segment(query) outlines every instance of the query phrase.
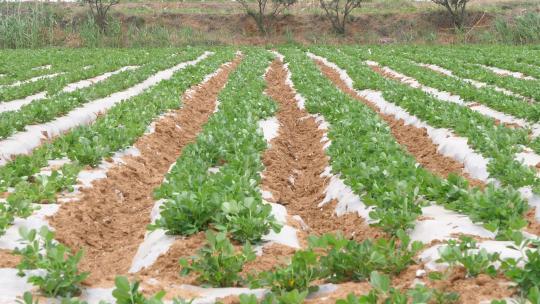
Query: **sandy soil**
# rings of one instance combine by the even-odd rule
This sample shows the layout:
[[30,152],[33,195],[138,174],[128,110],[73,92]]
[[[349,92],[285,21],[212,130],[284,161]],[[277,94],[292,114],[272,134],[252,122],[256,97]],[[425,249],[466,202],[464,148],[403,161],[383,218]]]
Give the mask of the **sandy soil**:
[[141,156],[124,158],[125,164],[119,165],[108,171],[107,178],[95,181],[91,188],[82,190],[82,196],[79,201],[63,204],[58,212],[50,219],[50,223],[55,230],[57,240],[76,250],[82,249],[86,252],[80,264],[81,271],[90,271],[91,275],[85,282],[93,286],[103,280],[112,281],[115,275],[126,273],[137,250],[145,235],[146,228],[150,221],[150,212],[154,205],[153,190],[160,185],[171,164],[180,156],[183,148],[194,140],[215,109],[217,95],[226,83],[229,73],[233,71],[241,58],[236,58],[233,64],[223,66],[218,74],[202,85],[195,87],[191,93],[183,96],[182,108],[171,113],[158,121],[155,128],[155,132],[141,137],[134,146],[139,149]]
[[0,268],[14,268],[20,263],[21,259],[19,256],[13,254],[10,250],[0,249]]
[[271,141],[270,148],[263,154],[263,162],[266,168],[263,173],[262,188],[271,192],[275,202],[286,206],[289,215],[299,215],[309,228],[308,233],[313,234],[341,231],[346,235],[357,240],[383,236],[380,231],[367,225],[357,214],[347,214],[338,218],[335,213],[335,201],[327,204],[322,207],[317,206],[324,200],[326,187],[329,181],[329,177],[320,177],[324,170],[329,164],[324,148],[324,142],[321,142],[324,134],[316,120],[306,111],[298,108],[293,89],[286,84],[287,73],[281,62],[276,60],[272,65],[267,75],[268,87],[266,93],[280,105],[277,115],[280,124],[279,135]]

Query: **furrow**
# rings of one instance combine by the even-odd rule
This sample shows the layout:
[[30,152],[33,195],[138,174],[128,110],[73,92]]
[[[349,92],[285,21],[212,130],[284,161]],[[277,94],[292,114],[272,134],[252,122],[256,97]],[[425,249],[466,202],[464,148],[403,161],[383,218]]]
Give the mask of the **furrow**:
[[299,106],[298,101],[295,97],[297,94],[288,82],[287,71],[282,62],[277,60],[272,63],[266,78],[268,83],[267,94],[278,103],[279,107],[277,117],[280,126],[277,137],[270,142],[270,148],[264,153],[263,162],[266,168],[263,174],[262,189],[272,193],[272,201],[285,206],[289,214],[300,217],[307,226],[307,232],[318,235],[330,232],[343,231],[347,236],[360,240],[382,234],[374,229],[369,227],[361,217],[350,210],[346,210],[338,217],[336,213],[336,207],[339,202],[335,199],[324,203],[331,176],[324,173],[329,164],[325,149],[324,130],[321,126],[321,120],[311,115]]
[[182,108],[165,116],[155,124],[155,132],[139,138],[134,146],[138,149],[140,155],[123,158],[124,163],[108,170],[107,178],[94,181],[91,188],[82,189],[80,201],[62,205],[60,209],[51,219],[51,225],[56,231],[57,240],[73,248],[83,248],[86,254],[80,265],[81,269],[92,273],[86,283],[93,284],[114,279],[114,275],[127,273],[141,243],[144,239],[146,227],[150,222],[150,216],[154,203],[152,196],[154,189],[159,186],[171,165],[181,154],[184,147],[194,141],[200,131],[214,111],[216,97],[227,81],[229,73],[234,70],[241,59],[237,58],[233,64],[224,65],[216,75],[184,95]]

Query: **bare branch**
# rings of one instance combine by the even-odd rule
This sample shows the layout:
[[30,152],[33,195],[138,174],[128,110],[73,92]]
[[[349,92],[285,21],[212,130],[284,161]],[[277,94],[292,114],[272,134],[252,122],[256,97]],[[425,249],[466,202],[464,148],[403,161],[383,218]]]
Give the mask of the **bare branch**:
[[431,0],[435,3],[445,7],[449,13],[456,28],[462,29],[464,24],[466,13],[466,5],[471,0]]
[[325,12],[326,17],[331,22],[332,26],[337,33],[342,34],[346,34],[346,25],[349,20],[350,15],[354,9],[360,7],[365,0],[320,0],[320,6]]
[[[254,9],[249,5],[248,0],[238,0],[238,1],[245,11],[247,15],[251,17],[256,22],[258,29],[260,33],[266,35],[268,31],[267,28],[269,21],[273,21],[276,17],[283,13],[287,8],[294,4],[298,0],[257,0],[255,5],[256,9]],[[273,2],[270,6],[268,2],[269,1]]]
[[119,0],[85,0],[89,7],[91,13],[100,29],[101,32],[106,32],[108,23],[107,20],[107,15],[111,7],[119,3]]

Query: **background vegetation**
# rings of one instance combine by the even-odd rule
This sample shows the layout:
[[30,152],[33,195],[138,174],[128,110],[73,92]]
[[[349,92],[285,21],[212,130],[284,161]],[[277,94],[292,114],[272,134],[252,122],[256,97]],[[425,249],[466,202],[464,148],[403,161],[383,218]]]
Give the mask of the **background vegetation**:
[[[444,6],[427,1],[399,0],[356,0],[361,4],[349,14],[346,34],[335,28],[317,0],[308,1],[302,0],[286,7],[280,14],[266,19],[264,31],[240,3],[220,0],[200,2],[195,1],[181,2],[172,1],[148,2],[123,1],[112,7],[107,17],[105,30],[103,22],[90,11],[88,3],[0,2],[0,48],[35,48],[53,46],[84,47],[151,47],[196,45],[253,44],[259,45],[285,43],[315,44],[370,43],[376,44],[383,43],[490,43],[531,44],[540,42],[540,4],[534,0],[471,0],[463,26],[457,29]],[[256,2],[247,2],[253,7],[258,7]],[[270,13],[273,2],[267,1]]]

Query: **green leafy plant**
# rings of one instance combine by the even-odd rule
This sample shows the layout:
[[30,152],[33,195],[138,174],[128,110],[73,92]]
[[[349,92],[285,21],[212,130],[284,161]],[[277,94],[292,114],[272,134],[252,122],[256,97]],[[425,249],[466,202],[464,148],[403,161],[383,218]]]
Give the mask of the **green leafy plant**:
[[223,203],[222,208],[223,216],[217,222],[223,223],[216,226],[218,230],[226,231],[230,232],[233,239],[243,242],[255,243],[260,241],[263,236],[271,230],[278,232],[281,230],[281,226],[276,222],[274,216],[271,215],[272,207],[268,204],[257,202],[254,198],[248,197],[242,202],[237,202],[233,201]]
[[162,300],[165,295],[165,291],[161,291],[149,298],[146,298],[139,290],[139,282],[131,283],[129,281],[126,277],[120,276],[115,277],[115,288],[112,293],[113,296],[116,300],[116,304],[163,304]]
[[[285,291],[282,291],[278,294],[271,292],[265,295],[260,304],[299,304],[303,303],[308,293],[307,291],[300,292],[297,290],[293,290],[289,292]],[[250,295],[242,294],[239,296],[240,304],[259,304],[258,298],[254,295]]]
[[311,283],[315,280],[321,277],[321,272],[318,261],[318,256],[312,249],[295,252],[289,265],[284,267],[277,268],[272,271],[266,271],[258,274],[256,278],[250,278],[250,286],[253,288],[266,287],[270,287],[272,291],[277,292],[297,290],[301,292],[307,291],[312,292],[318,290],[318,286],[312,286]]
[[201,191],[197,193],[183,192],[172,194],[168,200],[161,206],[161,217],[153,224],[149,226],[150,230],[161,228],[166,228],[168,234],[191,235],[207,228],[215,215],[215,210],[220,208],[220,200],[214,196],[209,196],[207,191]]
[[311,247],[316,248],[323,249],[326,254],[321,256],[320,263],[322,269],[325,277],[331,282],[339,282],[367,280],[373,271],[380,271],[389,274],[398,274],[408,266],[414,262],[413,258],[422,247],[420,242],[411,242],[409,237],[402,231],[397,232],[398,237],[391,240],[381,239],[374,241],[367,240],[361,243],[344,238],[341,234],[336,235],[330,234],[326,234],[320,237],[310,237],[309,242]]
[[428,288],[418,283],[414,288],[411,288],[406,294],[392,287],[391,284],[390,278],[377,272],[372,272],[370,275],[370,281],[372,289],[367,295],[363,295],[359,297],[353,294],[349,294],[346,299],[340,299],[336,301],[336,304],[377,304],[381,303],[388,304],[405,304],[409,303],[414,304],[423,304],[428,303],[447,304],[458,303],[459,295],[455,293],[446,293],[436,290]]
[[540,290],[538,286],[533,286],[535,287],[530,288],[528,292],[527,298],[531,303],[532,304],[540,304]]
[[243,280],[240,274],[245,263],[255,259],[255,253],[249,243],[245,244],[241,252],[237,253],[234,247],[230,242],[225,233],[215,233],[211,231],[207,231],[206,235],[207,241],[207,245],[200,250],[197,256],[191,259],[191,262],[186,259],[180,259],[179,263],[182,267],[181,275],[186,275],[193,272],[198,273],[198,281],[202,283],[217,287],[236,286]]
[[69,297],[76,295],[81,291],[79,285],[88,275],[88,273],[80,273],[77,267],[83,255],[82,251],[72,254],[70,250],[65,246],[54,241],[54,233],[50,231],[47,227],[42,227],[39,232],[22,228],[19,231],[23,241],[27,244],[26,247],[21,249],[17,248],[14,252],[23,258],[17,268],[20,276],[25,276],[24,270],[30,270],[39,269],[43,270],[44,274],[33,274],[29,275],[28,282],[38,286],[45,295],[56,297],[56,296]]
[[263,300],[261,304],[302,304],[307,296],[309,292],[307,290],[300,292],[297,290],[293,290],[291,291],[282,291],[278,294],[274,293],[269,293]]
[[514,234],[516,238],[514,240],[518,245],[511,246],[512,249],[518,250],[522,253],[522,257],[518,259],[509,258],[502,261],[501,269],[508,278],[517,283],[523,297],[526,297],[532,293],[533,298],[539,293],[533,288],[538,288],[538,282],[540,282],[540,253],[538,250],[540,243],[536,241],[527,240],[518,234]]
[[31,292],[25,292],[23,295],[22,300],[17,299],[17,304],[39,304],[39,302],[36,298],[36,300],[33,299],[33,296]]
[[472,252],[477,249],[477,244],[475,240],[469,237],[461,236],[459,241],[453,240],[449,240],[447,245],[439,249],[440,258],[436,262],[444,262],[449,264],[449,268],[451,269],[458,265],[462,265],[466,269],[468,277],[475,277],[482,273],[485,273],[493,277],[498,273],[494,265],[494,263],[499,261],[500,254],[496,253],[489,253],[484,249],[477,250],[477,252]]
[[418,196],[419,187],[410,190],[405,182],[398,182],[397,184],[396,191],[387,194],[384,200],[374,211],[370,212],[370,217],[378,222],[373,225],[379,227],[384,231],[391,234],[395,234],[397,231],[410,229],[414,227],[414,220],[421,214],[420,209],[420,204],[424,198]]

